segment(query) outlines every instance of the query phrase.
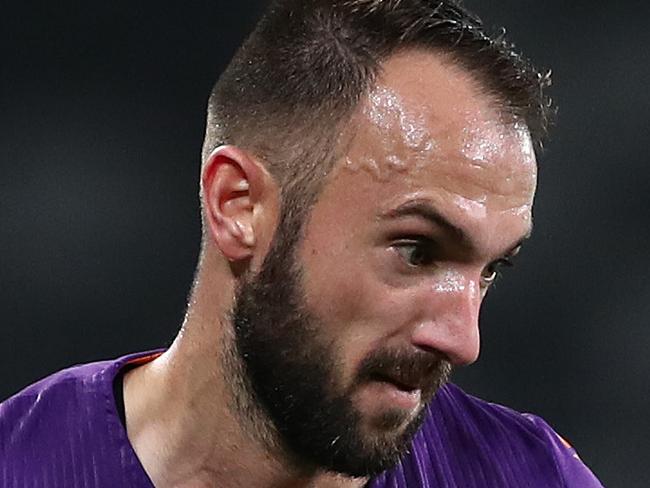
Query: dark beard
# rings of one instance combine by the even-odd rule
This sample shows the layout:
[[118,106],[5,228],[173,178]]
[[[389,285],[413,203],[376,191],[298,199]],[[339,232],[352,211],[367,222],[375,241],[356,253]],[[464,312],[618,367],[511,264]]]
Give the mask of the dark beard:
[[268,448],[280,450],[283,456],[299,470],[323,469],[357,477],[373,476],[394,465],[409,447],[411,438],[423,421],[425,408],[403,429],[406,413],[397,409],[389,410],[372,424],[380,431],[372,436],[363,432],[361,415],[352,403],[351,396],[353,390],[384,372],[409,371],[412,376],[427,378],[427,386],[422,389],[422,401],[429,402],[438,387],[445,382],[450,371],[449,363],[428,352],[377,351],[363,361],[351,386],[341,385],[340,357],[334,340],[325,340],[322,323],[307,310],[301,284],[302,276],[295,252],[300,241],[301,220],[294,215],[294,223],[285,215],[278,228],[274,241],[259,273],[245,278],[238,291],[231,319],[234,327],[234,345],[226,357],[226,372],[232,377],[231,382],[237,412],[251,434],[262,440]]

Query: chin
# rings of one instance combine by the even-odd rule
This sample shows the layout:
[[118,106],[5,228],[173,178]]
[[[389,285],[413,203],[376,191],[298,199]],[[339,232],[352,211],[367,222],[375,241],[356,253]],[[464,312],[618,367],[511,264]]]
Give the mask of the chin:
[[359,414],[361,420],[357,427],[357,444],[358,450],[353,454],[349,452],[342,465],[337,466],[337,471],[356,477],[374,476],[396,465],[404,454],[409,450],[413,437],[420,427],[424,418],[424,408],[420,407],[416,412],[406,412],[402,409],[387,408],[380,412],[374,412],[370,414]]
[[413,436],[419,429],[424,418],[424,404],[420,403],[410,408],[379,402],[357,407],[357,416],[358,420],[357,431],[361,444],[366,446],[367,452],[384,452],[384,456],[396,462],[398,456],[405,451]]
[[380,413],[376,413],[369,418],[367,423],[369,430],[379,433],[400,435],[411,426],[417,419],[422,409],[421,407],[413,411],[404,411],[403,409],[389,408]]

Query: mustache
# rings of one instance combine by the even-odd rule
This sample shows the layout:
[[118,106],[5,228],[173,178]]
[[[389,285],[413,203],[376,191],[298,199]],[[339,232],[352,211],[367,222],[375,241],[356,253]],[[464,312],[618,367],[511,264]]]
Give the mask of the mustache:
[[433,394],[436,390],[447,382],[452,370],[451,363],[441,354],[417,349],[408,351],[400,349],[388,349],[375,352],[364,359],[359,368],[357,376],[357,384],[369,381],[385,381],[393,383],[406,390],[414,390],[418,389],[425,393]]

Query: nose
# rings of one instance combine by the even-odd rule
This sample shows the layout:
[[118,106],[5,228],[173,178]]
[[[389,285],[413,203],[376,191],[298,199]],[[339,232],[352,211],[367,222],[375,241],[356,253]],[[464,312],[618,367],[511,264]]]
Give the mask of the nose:
[[428,350],[434,350],[445,355],[452,364],[457,366],[471,364],[477,360],[480,348],[479,317],[482,295],[478,279],[473,279],[470,273],[463,273],[456,271],[447,271],[433,283],[427,285],[428,289],[423,292],[419,318],[412,330],[411,341],[414,346]]

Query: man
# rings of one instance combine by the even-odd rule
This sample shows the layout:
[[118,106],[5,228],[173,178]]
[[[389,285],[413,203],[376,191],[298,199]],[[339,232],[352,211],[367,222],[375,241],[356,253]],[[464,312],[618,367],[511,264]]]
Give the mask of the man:
[[0,406],[0,480],[3,487],[364,487],[601,487],[571,448],[540,419],[475,399],[447,382],[452,367],[474,363],[479,353],[478,315],[481,303],[501,266],[509,263],[531,231],[536,175],[535,150],[544,134],[549,104],[542,90],[547,81],[504,41],[487,37],[478,21],[455,2],[416,0],[283,0],[274,2],[218,82],[210,98],[201,177],[203,232],[201,256],[183,327],[170,349],[67,369],[23,390]]

